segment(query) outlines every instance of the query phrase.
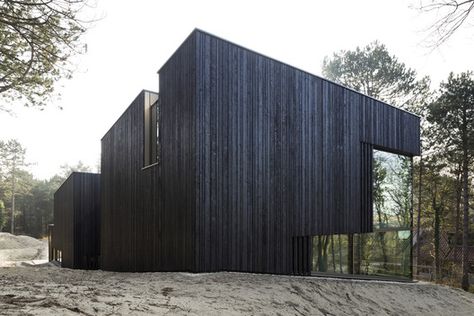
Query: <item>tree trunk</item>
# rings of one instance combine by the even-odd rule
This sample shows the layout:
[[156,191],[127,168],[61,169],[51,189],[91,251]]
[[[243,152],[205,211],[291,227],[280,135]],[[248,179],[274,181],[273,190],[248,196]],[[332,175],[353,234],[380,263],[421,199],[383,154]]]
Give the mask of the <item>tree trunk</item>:
[[383,260],[383,268],[386,272],[388,269],[388,257],[386,248],[385,236],[385,232],[377,232],[381,245],[382,254]]
[[327,272],[328,264],[328,258],[327,253],[328,243],[329,239],[328,236],[318,236],[318,263],[317,261],[319,272]]
[[463,155],[463,217],[462,252],[462,268],[463,272],[462,281],[462,287],[465,291],[469,291],[469,278],[468,271],[469,273],[468,250],[468,244],[469,222],[469,199],[468,176],[468,159],[467,148],[465,147]]
[[435,281],[439,280],[439,256],[440,234],[440,219],[439,208],[437,204],[437,184],[435,180],[434,185],[434,189],[432,193],[432,208],[434,212],[434,265],[434,269]]
[[15,222],[14,224],[15,216],[15,167],[13,166],[11,177],[12,177],[11,182],[12,180],[12,188],[11,195],[12,193],[11,200],[11,233],[13,236],[14,232],[14,228]]
[[440,278],[441,280],[440,271],[440,225],[441,209],[439,205],[436,205],[436,201],[434,201],[434,205],[433,205],[435,213],[434,234],[435,259],[435,279],[437,282]]
[[469,168],[468,137],[467,112],[464,108],[463,117],[462,134],[463,158],[462,156],[463,189],[463,224],[462,247],[462,270],[463,272],[461,285],[464,290],[467,291],[469,290],[469,278],[468,271],[469,273],[468,250],[469,222],[469,189],[468,185],[469,179]]
[[[385,232],[376,232],[378,238],[380,242],[383,260],[383,266],[384,270],[387,270],[388,266],[387,268],[388,258],[386,248],[385,237],[384,239]],[[381,207],[377,207],[377,211],[379,224],[379,228],[381,228],[383,227],[382,223],[383,223],[381,211]]]
[[463,183],[462,185],[463,180],[463,176],[461,171],[457,177],[456,198],[456,205],[455,226],[455,237],[454,235],[455,243],[455,247],[457,247],[461,230],[460,223],[461,205],[462,189]]

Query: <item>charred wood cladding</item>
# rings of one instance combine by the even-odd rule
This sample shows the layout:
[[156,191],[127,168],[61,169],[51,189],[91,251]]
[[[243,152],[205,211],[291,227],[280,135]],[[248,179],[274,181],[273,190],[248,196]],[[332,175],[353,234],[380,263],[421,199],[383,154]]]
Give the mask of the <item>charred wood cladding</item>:
[[[352,239],[351,247],[357,247],[361,235],[385,228],[380,226],[395,220],[396,215],[379,221],[379,208],[385,206],[374,200],[374,169],[379,150],[409,159],[420,152],[420,119],[415,115],[199,30],[194,30],[159,71],[159,93],[142,91],[102,139],[102,151],[100,185],[100,267],[105,270],[128,271],[179,271],[208,272],[221,270],[287,274],[309,274],[314,269],[318,251],[327,251]],[[346,248],[344,258],[358,259],[359,253],[351,248],[351,255]],[[385,236],[387,243],[396,244],[392,233]],[[408,272],[404,266],[401,273]]]
[[50,255],[52,260],[60,261],[63,267],[82,269],[96,269],[99,267],[100,247],[100,175],[96,174],[73,172],[66,180],[56,192],[54,195],[54,226],[51,227]]

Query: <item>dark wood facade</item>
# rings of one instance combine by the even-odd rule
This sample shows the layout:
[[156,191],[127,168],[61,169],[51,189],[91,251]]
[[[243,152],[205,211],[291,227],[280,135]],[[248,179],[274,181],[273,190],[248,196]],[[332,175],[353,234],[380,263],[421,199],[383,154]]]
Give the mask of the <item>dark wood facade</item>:
[[[163,108],[162,130],[161,140],[164,154],[161,156],[160,163],[148,166],[144,166],[144,109],[150,105],[149,99],[156,97],[156,92],[142,91],[127,110],[102,139],[102,171],[101,175],[102,197],[102,219],[101,268],[105,270],[130,271],[194,271],[193,255],[194,251],[194,215],[193,211],[194,179],[191,145],[191,115],[187,115],[193,102],[183,99],[175,106]],[[169,96],[164,92],[160,97],[165,101]],[[180,93],[183,98],[192,96],[192,94]]]
[[50,246],[53,248],[52,252],[52,256],[55,260],[60,258],[62,267],[82,269],[97,269],[99,265],[100,247],[100,174],[82,173],[74,172],[68,178],[54,194],[54,228]]
[[304,247],[292,248],[299,243],[292,243],[292,238],[309,235],[372,232],[371,166],[373,146],[409,155],[419,154],[419,118],[411,114],[356,92],[200,31],[196,31],[194,36],[196,55],[196,84],[198,95],[196,102],[196,158],[197,200],[196,265],[199,270],[228,270],[285,273],[292,271],[292,256],[302,251],[298,256],[306,257]]
[[102,139],[102,173],[101,268],[108,270],[131,271],[237,271],[306,274],[311,269],[311,235],[342,233],[360,233],[372,231],[372,151],[377,148],[411,156],[420,154],[419,118],[407,112],[196,29],[160,69],[160,162],[150,166],[144,166],[144,142],[145,110],[158,95],[144,90]]

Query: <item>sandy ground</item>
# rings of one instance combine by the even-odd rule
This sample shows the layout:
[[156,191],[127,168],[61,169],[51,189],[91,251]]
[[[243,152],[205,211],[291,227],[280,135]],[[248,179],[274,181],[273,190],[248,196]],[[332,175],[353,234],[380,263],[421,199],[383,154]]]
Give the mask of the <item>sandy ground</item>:
[[0,232],[0,267],[4,267],[19,266],[31,264],[40,264],[48,261],[48,247],[47,240],[40,240],[27,236],[23,236],[21,235],[17,236],[7,233]]
[[169,314],[198,315],[367,315],[474,315],[474,295],[456,289],[425,283],[408,284],[384,282],[339,280],[308,277],[297,277],[232,273],[193,274],[187,273],[119,273],[99,271],[84,271],[64,269],[49,265],[41,267],[20,267],[0,268],[0,315],[50,315],[54,314],[115,315]]
[[[32,265],[28,259],[37,258],[37,254],[31,252],[32,257],[27,257],[20,247],[16,249],[23,253],[21,263],[0,268],[0,315],[144,315],[148,314],[193,315],[395,315],[474,315],[474,295],[452,288],[426,283],[403,283],[334,279],[221,272],[206,274],[176,273],[123,273],[64,269],[51,264]],[[12,250],[7,258],[12,259]]]

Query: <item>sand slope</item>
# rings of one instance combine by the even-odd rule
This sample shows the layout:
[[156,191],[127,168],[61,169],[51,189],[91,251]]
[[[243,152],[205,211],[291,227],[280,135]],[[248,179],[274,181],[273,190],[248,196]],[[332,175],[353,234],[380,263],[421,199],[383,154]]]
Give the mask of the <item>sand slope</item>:
[[28,236],[19,235],[18,236],[7,233],[0,232],[0,267],[17,266],[22,265],[25,263],[30,263],[45,262],[48,258],[47,243],[46,239],[42,241]]
[[229,273],[198,274],[180,273],[121,273],[97,271],[85,271],[64,269],[47,265],[43,267],[22,267],[0,268],[0,314],[16,315],[25,313],[35,315],[68,314],[92,315],[96,314],[133,315],[158,314],[203,315],[238,315],[242,314],[255,315],[267,314],[272,315],[474,315],[474,295],[456,289],[425,283],[408,284],[385,282],[341,280],[306,277],[299,277]]
[[97,315],[145,315],[149,314],[198,315],[403,315],[474,315],[474,295],[459,290],[427,283],[408,284],[404,283],[329,279],[310,277],[280,276],[222,272],[209,274],[171,273],[122,273],[63,269],[49,263],[38,266],[28,266],[38,263],[38,259],[47,259],[47,243],[25,236],[15,236],[0,232],[0,315]]

